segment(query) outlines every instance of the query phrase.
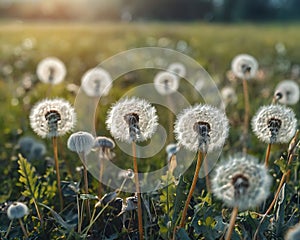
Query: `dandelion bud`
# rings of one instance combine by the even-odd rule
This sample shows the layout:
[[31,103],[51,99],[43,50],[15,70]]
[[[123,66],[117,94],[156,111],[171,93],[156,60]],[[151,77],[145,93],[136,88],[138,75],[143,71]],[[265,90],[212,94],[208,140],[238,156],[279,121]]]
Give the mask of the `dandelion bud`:
[[23,203],[19,202],[16,202],[12,204],[8,207],[7,214],[8,218],[12,220],[13,219],[19,219],[29,214],[29,211],[27,206]]
[[88,154],[91,150],[94,145],[94,139],[93,135],[87,132],[76,132],[71,135],[68,140],[67,145],[70,150],[76,152],[80,154]]

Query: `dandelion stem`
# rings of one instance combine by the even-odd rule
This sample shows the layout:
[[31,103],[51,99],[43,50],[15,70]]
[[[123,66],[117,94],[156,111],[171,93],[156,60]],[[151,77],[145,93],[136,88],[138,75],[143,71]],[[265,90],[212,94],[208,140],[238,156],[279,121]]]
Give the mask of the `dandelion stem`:
[[268,167],[270,154],[272,144],[270,142],[267,147],[265,159],[265,166]]
[[206,187],[208,192],[210,193],[211,191],[210,181],[209,177],[208,166],[207,158],[205,158],[203,164],[204,162],[204,168],[206,183]]
[[[82,158],[84,165],[83,163],[84,170],[83,168],[84,176],[84,188],[85,194],[88,194],[89,193],[88,186],[88,174],[87,169],[85,165],[86,161],[85,160],[85,154],[82,154]],[[88,220],[90,221],[91,217],[90,206],[89,199],[87,199],[86,202],[86,208]]]
[[104,165],[103,161],[104,161],[103,159],[99,158],[100,164],[99,179],[98,194],[99,199],[101,198],[102,192],[102,181],[103,173]]
[[7,238],[9,234],[14,220],[12,219],[10,223],[6,233],[4,237],[5,238]]
[[77,207],[78,221],[78,232],[80,235],[81,231],[81,221],[82,223],[81,219],[80,210],[79,198],[77,193],[76,199]]
[[244,102],[245,109],[244,116],[244,120],[243,137],[243,153],[245,154],[247,153],[248,135],[249,121],[250,109],[249,100],[248,87],[247,80],[245,79],[242,80],[243,84]]
[[138,167],[136,159],[136,145],[134,141],[132,143],[133,165],[134,169],[135,183],[138,200],[137,204],[138,210],[138,222],[139,236],[140,240],[142,240],[144,239],[143,234],[143,230],[142,213],[141,196],[139,182],[138,171]]
[[19,218],[19,222],[22,230],[26,239],[28,238],[28,234],[25,228],[22,220],[20,219]]
[[193,179],[191,187],[183,210],[181,220],[179,225],[181,229],[182,228],[183,228],[185,224],[185,220],[186,216],[190,201],[191,201],[192,195],[195,189],[199,173],[202,163],[203,159],[202,152],[200,151],[198,151],[198,154],[197,163]]
[[232,233],[234,228],[236,219],[238,212],[238,207],[234,207],[232,211],[231,217],[228,229],[226,233],[226,235],[225,240],[230,240],[231,238]]
[[57,184],[59,195],[60,203],[61,211],[63,208],[63,198],[61,188],[60,173],[59,169],[58,154],[57,141],[57,137],[53,137],[52,139],[53,143],[53,148],[55,164],[57,180]]

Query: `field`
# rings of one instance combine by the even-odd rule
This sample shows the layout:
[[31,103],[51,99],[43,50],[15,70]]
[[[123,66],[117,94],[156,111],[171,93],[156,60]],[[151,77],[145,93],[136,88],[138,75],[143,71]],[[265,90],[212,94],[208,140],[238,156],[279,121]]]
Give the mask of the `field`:
[[[156,47],[173,49],[190,57],[200,64],[212,78],[220,92],[225,87],[231,87],[236,91],[237,101],[228,101],[225,111],[230,125],[229,134],[221,154],[220,161],[242,151],[243,143],[241,139],[245,111],[243,85],[241,80],[234,77],[230,71],[232,59],[238,54],[245,53],[254,56],[259,64],[259,70],[255,78],[248,82],[250,105],[250,120],[261,106],[271,104],[276,85],[282,80],[291,79],[300,85],[300,39],[299,24],[232,25],[195,23],[57,23],[40,22],[36,23],[0,22],[0,125],[2,129],[0,136],[0,180],[2,184],[0,191],[1,212],[0,217],[0,239],[21,239],[28,233],[28,239],[138,239],[138,218],[135,207],[129,210],[126,198],[135,195],[128,190],[118,192],[117,188],[134,187],[134,180],[127,179],[124,186],[112,185],[113,177],[106,179],[106,184],[101,184],[97,181],[100,163],[90,165],[92,175],[88,174],[89,194],[84,194],[82,163],[78,155],[68,149],[67,142],[71,132],[58,138],[58,153],[64,208],[60,209],[59,198],[53,151],[54,145],[50,138],[43,139],[36,135],[30,126],[29,117],[31,110],[35,103],[43,99],[64,98],[74,105],[81,82],[81,78],[85,72],[117,54],[130,49],[146,47]],[[272,187],[268,198],[255,208],[239,212],[231,239],[252,239],[264,214],[270,205],[278,188],[279,183],[283,176],[288,178],[274,207],[266,216],[258,231],[257,239],[283,239],[288,229],[299,222],[299,138],[295,137],[296,146],[291,153],[288,143],[272,145],[268,170],[272,177]],[[185,201],[189,190],[196,165],[194,161],[186,172],[182,172],[179,167],[173,171],[166,172],[157,179],[164,186],[142,194],[144,239],[171,239],[176,231]],[[176,232],[177,239],[219,239],[224,237],[231,216],[231,208],[226,207],[209,189],[205,178],[199,178],[189,208],[186,224]],[[112,137],[106,126],[107,113],[111,106],[125,94],[144,84],[151,84],[158,69],[140,69],[118,77],[108,95],[99,100],[95,120],[95,131],[97,136]],[[138,160],[139,171],[143,173],[152,172],[168,165],[165,147],[175,141],[172,131],[175,114],[168,114],[168,109],[156,103],[159,122],[170,134],[157,153],[146,158]],[[37,64],[43,59],[51,56],[57,57],[65,64],[67,72],[63,82],[54,86],[40,82],[36,73]],[[249,125],[248,153],[259,159],[263,164],[268,144],[260,142],[252,131]],[[30,212],[20,221],[11,221],[6,214],[8,207],[15,201],[26,203]],[[133,169],[131,154],[122,150],[118,145],[113,151],[115,156],[111,161],[121,169]],[[181,79],[178,91],[193,105],[204,101],[187,81]],[[31,137],[42,146],[34,154],[21,141],[25,137]],[[81,128],[86,116],[78,114],[78,124],[72,132],[86,130]],[[297,119],[300,115],[299,102],[289,107],[294,110]],[[82,103],[92,115],[94,101]],[[90,202],[90,208],[94,215],[89,219],[86,202]],[[111,171],[111,164],[106,168],[102,166],[102,174]],[[148,184],[146,173],[141,184]],[[214,168],[218,158],[209,167]],[[292,160],[291,164],[286,164],[290,156]],[[177,161],[181,158],[186,156],[178,154]],[[185,163],[185,169],[191,163]],[[107,196],[99,202],[105,193]],[[143,147],[151,142],[146,141]],[[128,95],[134,95],[135,90]],[[213,177],[214,171],[209,175]],[[122,183],[123,179],[116,181]],[[299,119],[297,125],[299,130]]]

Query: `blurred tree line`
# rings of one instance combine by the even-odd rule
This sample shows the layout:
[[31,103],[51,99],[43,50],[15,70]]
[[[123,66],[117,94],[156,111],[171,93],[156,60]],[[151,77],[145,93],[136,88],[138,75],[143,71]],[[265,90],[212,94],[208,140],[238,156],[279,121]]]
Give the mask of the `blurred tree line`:
[[0,16],[3,18],[16,18],[39,19],[37,18],[50,19],[109,20],[137,21],[144,20],[181,21],[189,21],[198,20],[224,22],[263,21],[279,21],[300,20],[300,0],[109,0],[53,0],[49,1],[35,0],[0,0]]

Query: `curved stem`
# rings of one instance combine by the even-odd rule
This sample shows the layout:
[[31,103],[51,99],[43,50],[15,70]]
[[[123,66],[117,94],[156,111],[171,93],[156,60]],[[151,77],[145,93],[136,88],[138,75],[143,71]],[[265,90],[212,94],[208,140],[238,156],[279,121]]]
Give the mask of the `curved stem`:
[[28,238],[28,234],[21,219],[19,219],[19,222],[22,230],[26,239]]
[[132,142],[132,146],[133,162],[134,171],[135,183],[138,200],[137,204],[138,210],[138,227],[140,240],[144,240],[143,231],[142,212],[141,197],[139,182],[138,173],[138,167],[136,159],[136,146],[135,142]]
[[266,151],[265,162],[265,166],[268,167],[270,154],[271,149],[271,145],[273,144],[269,143]]
[[238,212],[238,207],[234,207],[232,211],[231,217],[228,229],[226,233],[226,235],[225,240],[230,240],[231,238],[232,233],[234,228],[236,219]]
[[61,211],[63,208],[63,198],[61,188],[60,174],[59,167],[58,157],[57,142],[57,137],[53,137],[52,139],[53,143],[53,149],[54,155],[55,165],[57,180],[57,184],[59,195],[60,203]]
[[[84,171],[84,188],[85,194],[88,194],[89,193],[88,186],[88,176],[87,169],[85,165],[85,154],[82,154],[82,158],[84,165],[83,163]],[[90,205],[89,199],[87,199],[86,202],[86,208],[88,220],[89,222],[91,218]]]
[[10,223],[6,233],[4,237],[5,238],[7,238],[11,229],[12,225],[14,220],[12,219]]
[[202,163],[203,159],[201,151],[198,151],[198,154],[197,163],[193,179],[192,184],[190,188],[189,194],[188,194],[186,202],[183,210],[181,220],[179,225],[181,229],[182,228],[183,228],[185,224],[185,220],[186,216],[190,201],[191,201],[192,195],[196,187],[196,185],[198,177]]
[[243,135],[244,139],[243,140],[243,153],[245,154],[247,153],[248,135],[249,121],[250,109],[249,100],[248,87],[247,80],[245,79],[242,80],[243,85],[244,103],[245,108],[244,117]]

